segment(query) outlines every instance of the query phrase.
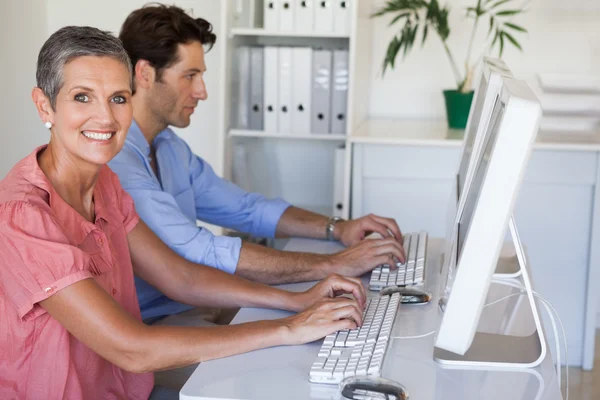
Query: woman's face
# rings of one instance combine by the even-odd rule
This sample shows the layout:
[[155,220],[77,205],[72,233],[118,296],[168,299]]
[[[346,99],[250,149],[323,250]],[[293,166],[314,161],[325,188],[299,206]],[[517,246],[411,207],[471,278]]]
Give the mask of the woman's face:
[[132,121],[131,91],[129,81],[129,73],[127,67],[112,57],[83,56],[75,59],[66,64],[63,71],[63,85],[57,96],[53,118],[52,139],[54,146],[59,145],[69,152],[74,160],[97,165],[105,164],[118,154],[123,146],[127,133]]

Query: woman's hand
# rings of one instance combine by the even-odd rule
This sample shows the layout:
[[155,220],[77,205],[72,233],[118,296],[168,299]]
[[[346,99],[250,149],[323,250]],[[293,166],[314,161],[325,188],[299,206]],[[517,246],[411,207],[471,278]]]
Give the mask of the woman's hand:
[[344,294],[352,294],[357,303],[360,308],[361,314],[366,302],[366,292],[360,279],[356,278],[344,277],[340,275],[334,274],[321,281],[310,289],[304,292],[295,294],[297,305],[297,310],[300,311],[307,309],[318,303],[324,299],[329,299],[337,297]]
[[342,297],[324,299],[302,312],[281,320],[287,328],[283,340],[285,344],[291,345],[307,343],[321,338],[336,331],[346,329],[353,329],[362,325],[362,313],[363,307],[354,299]]

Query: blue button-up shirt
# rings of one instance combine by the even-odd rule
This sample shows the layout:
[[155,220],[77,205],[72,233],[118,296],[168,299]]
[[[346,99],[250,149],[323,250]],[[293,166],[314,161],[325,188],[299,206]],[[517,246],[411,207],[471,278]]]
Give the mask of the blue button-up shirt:
[[[214,267],[229,273],[234,273],[239,259],[241,239],[214,235],[209,230],[196,226],[196,219],[262,237],[273,237],[280,217],[290,204],[280,199],[267,199],[257,193],[248,193],[232,183],[217,176],[209,164],[192,153],[188,145],[169,128],[160,132],[154,141],[159,177],[156,176],[150,164],[150,146],[134,120],[128,133],[123,149],[108,165],[117,174],[123,187],[133,197],[137,212],[154,233],[174,251],[189,261]],[[193,307],[171,300],[142,279],[136,277],[136,288],[143,319],[167,315],[184,311]]]

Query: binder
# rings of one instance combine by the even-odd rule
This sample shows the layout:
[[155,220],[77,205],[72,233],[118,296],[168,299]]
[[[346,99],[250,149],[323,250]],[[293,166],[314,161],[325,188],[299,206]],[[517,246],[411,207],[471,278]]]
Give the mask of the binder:
[[315,1],[314,26],[314,30],[317,32],[333,32],[333,1],[329,0],[325,1]]
[[260,3],[256,0],[246,0],[242,1],[240,0],[235,2],[235,4],[233,7],[233,26],[243,28],[252,28],[256,27],[259,19],[263,20],[262,19],[263,15],[263,2]]
[[250,80],[249,87],[250,94],[249,107],[249,129],[256,130],[263,130],[264,126],[263,120],[264,118],[264,94],[263,96],[264,84],[263,80],[264,74],[264,51],[263,47],[251,47],[249,55],[250,59]]
[[333,54],[332,95],[331,112],[331,133],[344,134],[346,133],[347,108],[347,98],[349,81],[348,56],[348,50],[335,50]]
[[264,49],[264,72],[263,79],[264,83],[263,87],[264,95],[264,131],[274,133],[278,132],[278,100],[279,90],[278,86],[279,80],[278,48],[273,46],[266,46]]
[[332,56],[331,50],[313,50],[312,70],[311,121],[311,132],[321,134],[330,133],[330,113],[331,91],[331,78]]
[[292,89],[292,134],[307,134],[311,132],[311,83],[312,61],[312,48],[308,47],[297,47],[292,49],[292,68],[293,72]]
[[333,32],[343,35],[349,35],[350,31],[350,22],[351,4],[351,0],[347,0],[343,1],[337,1],[333,2]]
[[294,30],[295,10],[295,0],[280,0],[279,21],[279,31],[286,31],[290,32]]
[[344,218],[345,217],[344,192],[344,186],[345,176],[344,172],[345,158],[345,146],[340,146],[334,150],[334,164],[333,203],[332,216]]
[[232,126],[239,129],[248,129],[250,124],[249,120],[250,100],[250,47],[243,46],[235,49],[234,56],[235,60],[233,76],[233,87],[235,88],[232,97]]
[[279,17],[280,7],[282,0],[264,0],[264,10],[263,14],[264,28],[266,30],[277,31],[279,28]]
[[297,32],[301,32],[308,33],[313,32],[314,26],[314,18],[315,0],[294,0],[296,4],[294,5],[295,21],[294,30]]
[[279,69],[279,80],[278,117],[278,132],[284,134],[290,134],[292,127],[291,107],[292,101],[292,47],[278,47]]

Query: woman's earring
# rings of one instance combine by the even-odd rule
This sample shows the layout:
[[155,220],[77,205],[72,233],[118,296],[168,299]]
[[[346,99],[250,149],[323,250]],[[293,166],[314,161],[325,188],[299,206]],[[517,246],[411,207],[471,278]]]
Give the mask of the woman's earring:
[[53,122],[48,121],[45,123],[45,127],[48,129],[51,129],[53,124],[51,123]]

